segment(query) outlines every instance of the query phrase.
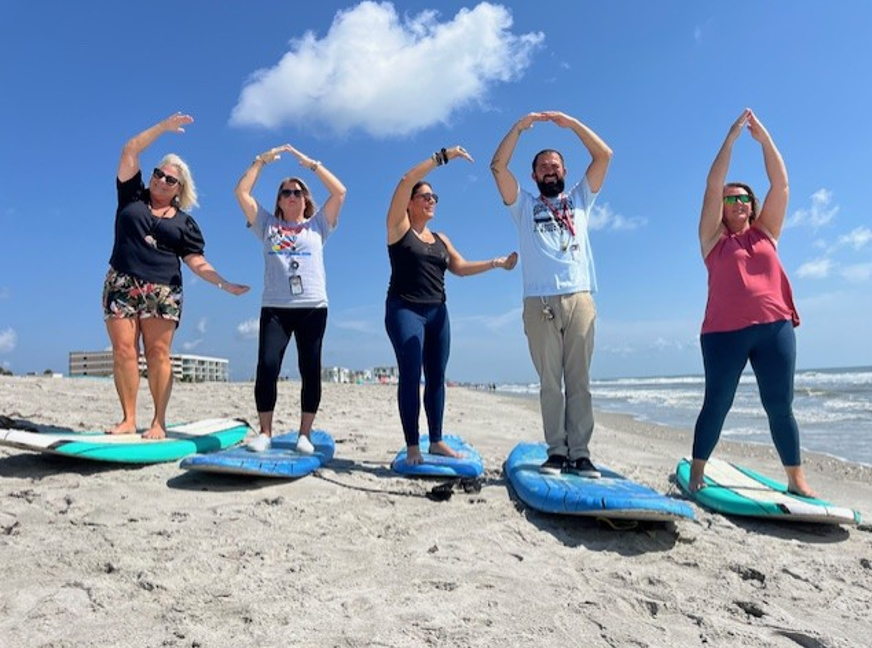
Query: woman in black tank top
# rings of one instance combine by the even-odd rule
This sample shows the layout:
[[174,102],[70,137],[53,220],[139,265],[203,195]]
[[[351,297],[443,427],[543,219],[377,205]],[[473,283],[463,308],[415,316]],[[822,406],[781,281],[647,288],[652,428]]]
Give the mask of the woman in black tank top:
[[450,325],[447,311],[444,278],[446,269],[459,276],[475,275],[496,268],[513,269],[517,262],[517,253],[484,261],[467,261],[454,248],[447,236],[431,231],[428,225],[434,216],[438,199],[431,185],[422,179],[433,169],[459,157],[473,161],[470,155],[460,145],[434,153],[404,174],[393,195],[387,217],[388,252],[391,264],[391,276],[387,295],[385,325],[396,354],[399,375],[398,396],[400,416],[407,448],[407,463],[421,464],[425,461],[420,451],[418,424],[421,404],[419,388],[422,369],[425,377],[424,402],[430,441],[430,453],[457,457],[456,452],[441,440],[445,397],[445,374],[450,348]]

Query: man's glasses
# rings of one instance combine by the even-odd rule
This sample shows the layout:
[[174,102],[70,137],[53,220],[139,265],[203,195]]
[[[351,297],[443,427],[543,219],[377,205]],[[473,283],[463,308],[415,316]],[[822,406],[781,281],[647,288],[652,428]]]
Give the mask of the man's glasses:
[[723,203],[727,205],[735,204],[738,202],[745,204],[751,203],[751,196],[747,194],[741,194],[739,195],[732,195],[723,197]]
[[160,168],[154,168],[153,173],[153,177],[158,180],[163,180],[168,186],[173,186],[179,183],[180,181],[178,178],[173,176],[166,173]]
[[425,202],[429,202],[431,199],[434,203],[438,203],[439,198],[436,193],[427,192],[423,192],[415,195],[414,197],[423,199]]
[[281,198],[289,198],[291,195],[298,198],[304,195],[304,191],[301,189],[281,189],[280,194]]

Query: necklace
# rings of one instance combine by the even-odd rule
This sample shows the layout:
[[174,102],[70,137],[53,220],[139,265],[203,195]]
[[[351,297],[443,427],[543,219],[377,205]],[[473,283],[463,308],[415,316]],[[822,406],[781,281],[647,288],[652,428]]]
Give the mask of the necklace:
[[155,210],[151,203],[149,203],[149,208],[153,216],[157,218],[166,218],[170,210],[174,209],[174,205],[171,204],[166,207],[159,210]]

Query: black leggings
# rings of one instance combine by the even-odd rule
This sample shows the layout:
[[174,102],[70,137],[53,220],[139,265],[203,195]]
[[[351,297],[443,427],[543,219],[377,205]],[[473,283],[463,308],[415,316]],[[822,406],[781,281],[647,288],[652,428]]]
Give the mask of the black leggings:
[[298,366],[301,379],[301,411],[307,413],[317,414],[321,398],[321,348],[327,320],[327,308],[282,308],[262,307],[260,318],[258,360],[255,387],[256,408],[259,413],[273,411],[277,400],[277,383],[285,351],[292,335],[295,337],[298,356]]

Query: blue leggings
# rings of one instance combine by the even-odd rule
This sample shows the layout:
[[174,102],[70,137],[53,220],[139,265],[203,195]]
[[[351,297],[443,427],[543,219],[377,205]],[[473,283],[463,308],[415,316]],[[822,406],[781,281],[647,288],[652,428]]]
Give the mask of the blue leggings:
[[762,403],[767,415],[772,438],[784,466],[797,466],[801,464],[798,427],[792,410],[796,350],[793,323],[786,320],[772,323],[755,325],[736,331],[702,334],[701,341],[705,373],[705,392],[704,403],[695,426],[693,449],[693,459],[707,460],[716,446],[726,417],[731,407],[742,372],[749,359],[755,374]]
[[255,387],[255,399],[258,412],[273,412],[277,398],[277,384],[285,351],[293,334],[295,338],[298,357],[298,367],[301,379],[301,412],[317,414],[322,394],[321,375],[321,360],[322,344],[327,322],[327,308],[284,308],[262,307],[260,319],[258,357]]
[[446,304],[417,304],[396,298],[388,298],[386,305],[385,326],[395,352],[399,370],[398,401],[400,417],[407,446],[419,446],[420,384],[422,368],[425,380],[424,395],[424,407],[427,418],[430,443],[441,441],[445,398],[445,373],[450,350],[450,325]]

